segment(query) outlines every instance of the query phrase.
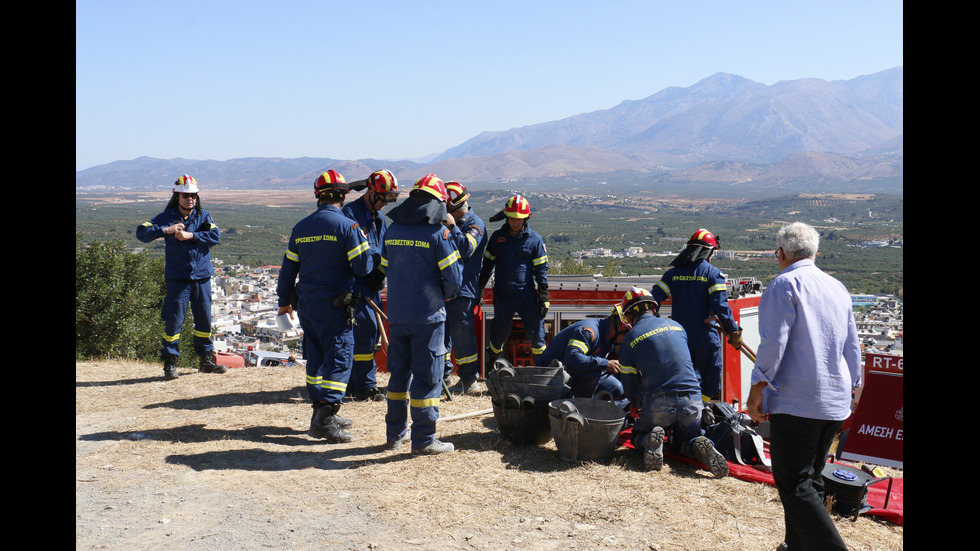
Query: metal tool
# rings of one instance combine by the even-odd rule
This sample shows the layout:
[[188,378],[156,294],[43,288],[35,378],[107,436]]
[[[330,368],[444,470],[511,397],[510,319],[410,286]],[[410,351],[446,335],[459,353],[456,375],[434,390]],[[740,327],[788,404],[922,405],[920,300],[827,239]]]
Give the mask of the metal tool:
[[[756,360],[756,354],[743,341],[738,349],[754,363]],[[712,319],[717,320],[717,315],[712,318],[709,318],[704,322],[712,328],[721,331],[721,333],[727,337],[730,335],[726,332],[720,321],[717,325],[711,322]]]

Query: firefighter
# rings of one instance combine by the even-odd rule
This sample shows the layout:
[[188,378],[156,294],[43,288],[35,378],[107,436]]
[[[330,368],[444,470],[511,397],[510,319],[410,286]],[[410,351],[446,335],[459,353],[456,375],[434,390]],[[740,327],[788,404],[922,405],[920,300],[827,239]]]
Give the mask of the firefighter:
[[317,202],[317,210],[296,224],[292,230],[284,257],[277,287],[279,315],[293,312],[293,299],[304,335],[304,349],[306,360],[306,386],[313,409],[309,432],[311,437],[325,440],[330,443],[350,442],[353,436],[344,430],[352,425],[352,421],[338,415],[351,373],[354,339],[352,327],[358,296],[354,289],[355,277],[369,274],[373,267],[369,245],[357,223],[343,215],[341,209],[349,189],[344,177],[332,169],[315,179],[314,192]]
[[618,377],[621,365],[617,359],[619,346],[624,336],[633,327],[624,319],[621,304],[616,304],[610,315],[602,319],[588,318],[577,322],[562,330],[552,338],[543,354],[537,358],[538,365],[549,365],[556,360],[561,361],[570,378],[568,383],[572,390],[573,396],[590,398],[608,395],[614,402],[623,399],[623,387]]
[[[380,345],[380,327],[377,315],[366,300],[370,299],[377,305],[381,305],[381,292],[373,288],[367,277],[355,277],[355,289],[360,295],[355,314],[353,365],[347,393],[355,401],[373,400],[380,401],[385,399],[385,395],[377,388],[375,354]],[[369,245],[369,252],[377,265],[380,261],[381,248],[386,231],[386,225],[380,210],[396,201],[399,193],[397,179],[391,171],[382,169],[371,173],[366,181],[366,190],[361,199],[344,205],[342,212],[358,224]]]
[[391,221],[382,249],[381,267],[388,279],[388,313],[390,329],[387,368],[390,374],[387,392],[386,435],[387,449],[394,450],[410,440],[406,437],[409,414],[411,418],[411,451],[412,455],[454,452],[453,444],[440,441],[435,436],[445,361],[445,340],[446,302],[456,297],[462,284],[463,266],[455,242],[461,231],[454,225],[448,224],[446,201],[448,197],[445,184],[435,174],[428,174],[417,181],[410,192],[408,199],[387,213]]
[[545,351],[545,336],[544,319],[550,305],[548,298],[548,257],[544,242],[540,235],[528,226],[528,220],[532,213],[528,202],[521,194],[510,197],[502,211],[489,220],[495,221],[506,217],[506,223],[491,234],[484,254],[483,265],[480,276],[480,289],[484,288],[493,273],[494,277],[493,293],[494,313],[487,356],[487,365],[491,366],[502,350],[511,333],[512,319],[515,313],[519,315],[524,325],[524,331],[531,343],[533,355],[535,359]]
[[166,294],[161,314],[164,324],[161,353],[164,364],[164,379],[171,380],[178,377],[176,367],[179,356],[179,339],[189,302],[194,323],[193,341],[194,349],[199,358],[199,371],[207,373],[225,373],[227,368],[216,363],[216,356],[211,338],[211,281],[214,271],[210,256],[210,248],[219,243],[221,231],[213,222],[210,213],[201,207],[199,185],[193,177],[185,174],[175,181],[170,200],[163,212],[137,228],[136,236],[140,241],[148,243],[160,237],[164,237]]
[[463,283],[457,296],[446,304],[446,369],[443,377],[448,378],[452,370],[451,353],[455,353],[458,370],[459,382],[449,390],[458,393],[475,393],[482,390],[476,387],[479,374],[479,347],[475,332],[474,311],[482,297],[479,278],[488,237],[484,222],[472,209],[467,202],[469,195],[465,186],[458,182],[447,182],[446,187],[448,195],[447,210],[453,224],[461,230],[456,244],[463,263]]
[[663,447],[665,438],[679,452],[704,464],[717,479],[728,475],[728,462],[714,447],[701,428],[701,418],[704,407],[700,395],[700,383],[693,365],[687,343],[687,335],[683,327],[675,321],[654,316],[656,304],[650,292],[634,287],[625,294],[622,305],[624,314],[633,328],[623,339],[620,351],[620,372],[625,394],[631,405],[640,408],[639,416],[634,424],[631,439],[635,448],[643,453],[645,469],[659,471],[663,465]]
[[741,329],[734,320],[729,304],[724,273],[710,263],[713,254],[719,247],[718,237],[704,229],[699,229],[690,238],[685,249],[669,264],[673,266],[650,291],[658,305],[669,297],[673,296],[671,315],[687,332],[690,353],[701,382],[702,399],[706,401],[720,399],[722,371],[721,339],[717,331],[708,326],[708,322],[715,314],[729,336],[729,343],[737,349],[741,346]]

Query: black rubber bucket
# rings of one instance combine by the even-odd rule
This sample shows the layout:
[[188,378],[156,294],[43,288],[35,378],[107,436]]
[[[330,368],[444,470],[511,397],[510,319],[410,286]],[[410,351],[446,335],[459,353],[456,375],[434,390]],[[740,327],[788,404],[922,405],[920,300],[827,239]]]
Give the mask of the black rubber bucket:
[[825,485],[825,497],[833,495],[835,499],[833,510],[844,516],[851,516],[869,510],[870,506],[865,501],[868,485],[875,480],[873,476],[857,468],[851,467],[837,463],[828,463],[823,467],[822,475]]
[[487,378],[492,397],[494,391],[498,391],[498,400],[505,395],[512,393],[522,397],[530,396],[546,404],[552,400],[567,396],[565,383],[566,377],[563,367],[539,367],[535,366],[519,367],[505,365],[492,372]]
[[610,402],[589,398],[568,398],[551,401],[549,405],[549,420],[552,434],[561,457],[567,462],[586,461],[608,461],[617,447],[617,441],[624,424],[625,411]]
[[548,416],[547,402],[539,402],[528,396],[522,398],[512,393],[506,395],[500,400],[492,399],[494,416],[502,436],[514,444],[523,445],[534,445],[547,443],[553,438]]

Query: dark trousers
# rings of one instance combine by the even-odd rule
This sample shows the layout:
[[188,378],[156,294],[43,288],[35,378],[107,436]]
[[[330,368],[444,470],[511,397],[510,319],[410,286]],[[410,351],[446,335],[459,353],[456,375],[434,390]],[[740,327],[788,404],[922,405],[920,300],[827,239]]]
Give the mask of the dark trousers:
[[774,480],[784,509],[785,529],[785,541],[789,551],[814,550],[839,550],[846,551],[846,547],[824,505],[824,484],[822,473],[830,446],[844,421],[829,421],[799,417],[785,414],[771,414],[770,419],[770,448]]

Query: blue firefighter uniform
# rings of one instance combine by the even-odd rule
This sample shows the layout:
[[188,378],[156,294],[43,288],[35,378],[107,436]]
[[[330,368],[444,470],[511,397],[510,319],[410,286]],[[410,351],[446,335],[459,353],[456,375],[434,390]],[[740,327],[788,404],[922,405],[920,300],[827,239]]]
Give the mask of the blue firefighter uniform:
[[[372,289],[367,277],[357,276],[355,280],[355,289],[361,297],[356,307],[355,316],[353,363],[348,390],[350,396],[377,388],[375,354],[379,345],[380,328],[377,316],[365,299],[370,299],[378,306],[382,303],[380,290]],[[386,225],[380,212],[370,210],[362,198],[344,205],[342,212],[357,223],[364,234],[369,246],[369,253],[376,262],[380,262],[381,248],[386,231]]]
[[602,319],[588,318],[577,322],[565,328],[552,338],[543,354],[537,358],[537,365],[548,365],[554,360],[560,360],[570,377],[569,383],[574,396],[591,398],[599,391],[607,391],[614,400],[620,400],[623,395],[623,385],[615,375],[606,371],[609,361],[606,356],[613,350],[613,344],[609,339],[611,318],[607,317]]
[[[142,242],[148,243],[163,236],[165,245],[165,265],[166,295],[162,311],[162,318],[165,326],[162,341],[161,357],[179,356],[179,339],[187,308],[190,302],[194,323],[193,343],[195,352],[200,356],[212,352],[214,347],[211,338],[211,278],[214,273],[210,255],[210,248],[219,243],[221,233],[208,211],[194,209],[185,220],[177,206],[166,210],[137,228],[136,236]],[[165,234],[162,229],[177,223],[184,223],[184,231],[193,233],[193,239],[181,241],[172,234]]]
[[373,263],[367,241],[356,223],[342,214],[337,205],[321,204],[316,211],[296,224],[292,231],[284,257],[277,287],[279,307],[289,306],[294,290],[297,298],[296,309],[304,335],[308,395],[315,408],[319,402],[338,404],[342,401],[349,380],[353,353],[354,337],[344,307],[335,305],[335,298],[353,291],[355,275],[366,275],[373,269]]
[[701,380],[701,391],[704,397],[712,398],[720,396],[722,369],[721,339],[717,330],[710,328],[705,322],[712,312],[718,316],[728,332],[739,330],[732,316],[728,301],[725,275],[705,258],[688,265],[671,268],[651,290],[651,295],[659,303],[672,296],[671,318],[679,323],[686,330],[691,357]]
[[411,197],[388,212],[388,217],[392,220],[383,243],[381,265],[388,280],[387,309],[390,331],[387,367],[390,375],[387,391],[386,435],[389,442],[402,441],[406,435],[409,411],[412,419],[411,442],[413,451],[423,449],[436,441],[435,430],[438,417],[445,352],[444,336],[446,315],[445,302],[456,296],[462,284],[463,266],[454,242],[458,228],[449,229],[440,223],[446,212],[444,203],[432,200],[426,201]]
[[517,236],[510,236],[507,223],[491,234],[485,251],[480,278],[481,282],[489,281],[490,273],[494,274],[493,296],[494,318],[491,326],[490,351],[494,356],[501,352],[511,332],[513,315],[517,312],[523,323],[525,332],[532,345],[532,353],[536,359],[545,349],[545,330],[538,299],[538,290],[547,292],[548,257],[543,238],[526,224]]
[[626,396],[632,404],[640,408],[640,414],[633,427],[632,440],[637,449],[654,428],[673,429],[673,436],[669,439],[685,455],[692,455],[691,445],[696,438],[702,436],[700,425],[703,406],[700,396],[700,382],[694,369],[688,349],[687,334],[681,325],[674,321],[657,317],[648,311],[642,314],[622,341],[619,358],[621,371],[620,375]]
[[456,243],[463,262],[462,285],[458,294],[455,298],[446,303],[447,327],[447,369],[452,365],[448,363],[449,353],[454,353],[460,379],[466,381],[476,380],[479,375],[479,347],[475,332],[474,309],[482,297],[479,279],[488,238],[484,221],[470,208],[455,224],[461,230]]

